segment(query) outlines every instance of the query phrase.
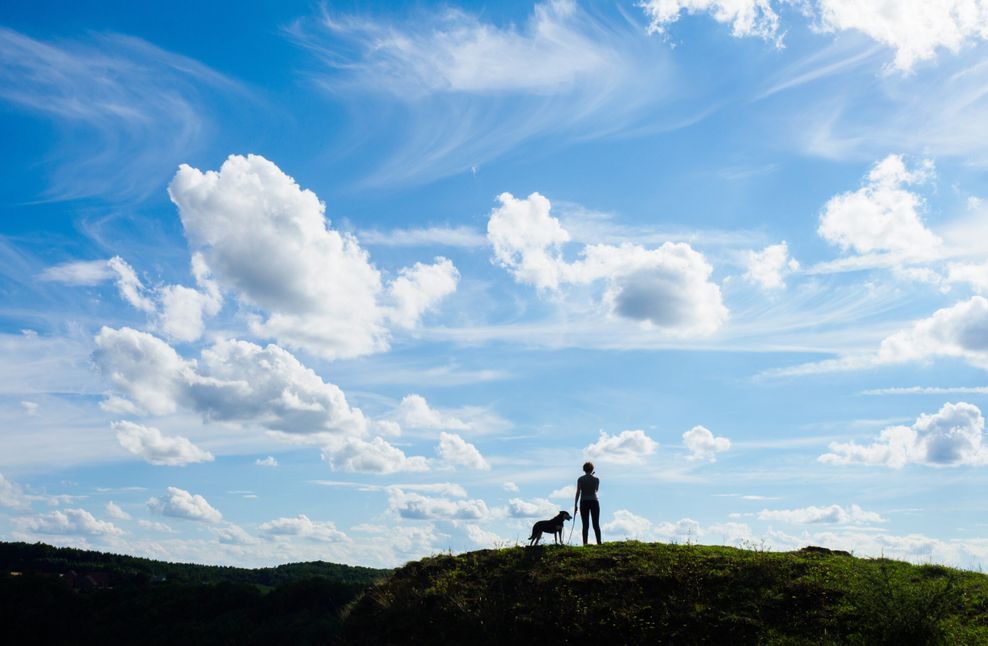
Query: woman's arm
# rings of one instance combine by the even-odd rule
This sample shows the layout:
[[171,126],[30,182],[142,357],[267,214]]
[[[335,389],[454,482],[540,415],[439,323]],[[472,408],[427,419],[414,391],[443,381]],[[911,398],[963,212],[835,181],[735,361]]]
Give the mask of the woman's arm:
[[574,510],[578,509],[577,508],[581,493],[580,486],[579,487],[579,482],[578,480],[576,487],[576,491],[574,503]]

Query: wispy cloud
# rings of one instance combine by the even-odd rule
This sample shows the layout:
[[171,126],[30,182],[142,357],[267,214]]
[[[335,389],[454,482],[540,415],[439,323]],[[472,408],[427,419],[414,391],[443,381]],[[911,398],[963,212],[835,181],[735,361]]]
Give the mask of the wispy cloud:
[[368,183],[413,183],[473,170],[528,141],[561,134],[572,140],[599,138],[643,126],[662,128],[680,127],[695,118],[695,110],[672,109],[670,104],[685,91],[669,64],[669,49],[662,43],[647,37],[642,26],[617,12],[605,15],[567,0],[539,3],[523,25],[501,24],[456,8],[403,20],[324,13],[316,19],[297,21],[286,31],[291,39],[314,54],[322,65],[311,72],[311,80],[335,99],[360,103],[359,116],[374,120],[379,131],[381,120],[404,124],[400,142]]
[[211,128],[208,106],[216,93],[245,94],[240,86],[202,64],[183,56],[165,51],[141,39],[117,34],[96,34],[73,40],[40,40],[0,26],[0,100],[54,122],[62,136],[58,154],[50,157],[55,166],[46,199],[67,199],[92,196],[123,198],[141,198],[159,186],[185,155],[199,147]]

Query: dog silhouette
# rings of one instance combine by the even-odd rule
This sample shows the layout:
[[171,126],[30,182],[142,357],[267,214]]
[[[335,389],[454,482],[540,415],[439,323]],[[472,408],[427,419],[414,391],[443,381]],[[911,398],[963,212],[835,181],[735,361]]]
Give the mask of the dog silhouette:
[[572,516],[566,511],[561,511],[554,518],[547,520],[541,520],[536,522],[533,526],[529,546],[537,545],[540,541],[543,533],[553,533],[556,544],[562,544],[562,536],[563,526],[566,521],[572,520]]

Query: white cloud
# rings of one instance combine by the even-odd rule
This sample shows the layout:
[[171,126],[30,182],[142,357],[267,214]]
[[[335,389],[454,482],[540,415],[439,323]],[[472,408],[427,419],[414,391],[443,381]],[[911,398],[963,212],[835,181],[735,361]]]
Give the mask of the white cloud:
[[937,413],[920,415],[912,426],[891,426],[881,432],[877,441],[869,445],[861,445],[854,442],[829,444],[830,452],[818,457],[821,462],[836,464],[854,464],[879,465],[897,469],[911,463],[940,467],[967,465],[982,465],[988,462],[988,451],[983,444],[984,419],[979,409],[970,403],[945,403]]
[[343,32],[349,28],[351,37],[365,36],[369,50],[366,59],[355,64],[356,69],[371,77],[375,85],[386,87],[397,94],[418,96],[429,93],[461,93],[544,92],[573,85],[581,80],[604,74],[614,65],[613,55],[603,43],[581,30],[582,13],[575,3],[565,0],[536,5],[534,13],[523,31],[512,26],[501,28],[458,10],[445,11],[436,27],[418,32],[395,27],[381,28],[367,21],[359,23],[341,18],[327,17],[323,25],[334,31]]
[[27,416],[36,416],[41,406],[37,402],[29,401],[24,400],[20,402],[22,409]]
[[184,437],[180,436],[171,437],[162,435],[159,429],[142,425],[127,421],[120,421],[111,423],[111,428],[115,431],[118,442],[131,453],[154,465],[177,466],[206,461],[213,461],[214,457],[211,453],[200,448]]
[[200,254],[192,254],[192,271],[200,290],[178,285],[167,285],[156,290],[156,295],[162,307],[157,315],[156,326],[163,334],[175,340],[189,342],[199,339],[203,334],[205,327],[204,319],[215,316],[221,309],[223,301],[218,285],[210,279],[209,270]]
[[424,496],[413,492],[408,492],[394,488],[389,490],[389,509],[398,513],[401,517],[411,519],[441,519],[480,520],[491,517],[491,511],[482,499],[452,500],[445,498]]
[[713,18],[720,23],[730,23],[734,37],[756,36],[768,40],[776,40],[779,26],[779,17],[772,7],[772,0],[643,0],[640,5],[650,20],[648,29],[649,33],[666,33],[668,26],[678,20],[682,12],[693,14],[704,12],[710,12]]
[[655,523],[628,510],[616,510],[611,521],[601,526],[605,535],[616,535],[620,537],[642,540],[655,540],[663,542],[680,543],[685,542],[707,544],[737,544],[743,541],[750,541],[753,537],[750,527],[746,524],[733,522],[715,523],[704,526],[697,521],[689,518],[683,518],[675,522],[669,521]]
[[169,534],[178,533],[167,524],[155,521],[149,521],[141,518],[137,523],[139,527],[162,533]]
[[551,499],[558,499],[566,501],[571,500],[575,500],[576,489],[575,485],[567,485],[551,492],[547,497]]
[[475,524],[466,524],[466,531],[467,537],[475,544],[483,548],[493,548],[506,546],[509,542],[497,534],[493,532],[486,530]]
[[517,484],[511,481],[507,481],[502,484],[502,487],[505,491],[517,493],[520,490]]
[[601,430],[599,440],[583,449],[585,456],[590,459],[619,464],[639,464],[644,462],[647,456],[653,454],[658,447],[658,443],[651,439],[641,430],[627,430],[613,436]]
[[116,274],[106,259],[86,261],[72,261],[49,267],[44,270],[38,275],[38,280],[56,282],[76,286],[94,286],[112,279]]
[[799,270],[799,262],[789,257],[787,243],[783,240],[780,244],[766,246],[762,251],[747,251],[744,256],[744,261],[746,268],[744,279],[767,290],[781,289],[785,287],[785,277],[787,273]]
[[602,530],[610,535],[617,535],[623,537],[635,539],[647,538],[651,533],[652,524],[648,519],[637,515],[628,510],[620,509],[615,511],[611,521],[607,522],[602,525]]
[[388,124],[403,129],[387,161],[371,176],[370,183],[379,185],[428,180],[456,173],[477,173],[479,168],[523,143],[555,132],[596,140],[644,123],[663,122],[673,129],[696,115],[667,104],[673,79],[667,61],[649,54],[634,22],[618,12],[602,12],[572,0],[538,1],[527,19],[500,19],[487,11],[472,12],[458,8],[401,10],[402,17],[388,20],[362,11],[359,16],[324,10],[319,21],[298,20],[288,31],[325,64],[325,73],[313,77],[313,83],[336,99],[343,98],[366,110],[369,104],[400,105],[404,124]]
[[24,493],[20,485],[8,479],[0,473],[0,507],[5,507],[15,509],[28,509],[30,505],[28,499]]
[[155,305],[148,295],[146,289],[133,268],[118,256],[114,256],[107,263],[109,267],[116,275],[116,285],[121,297],[133,307],[144,312],[151,313],[155,312]]
[[369,230],[361,231],[358,236],[362,243],[369,245],[395,247],[418,246],[444,246],[464,248],[479,248],[487,245],[487,239],[483,233],[473,228],[465,226],[447,227],[435,227],[419,228],[395,229],[387,231]]
[[629,243],[619,245],[589,244],[583,246],[580,260],[568,263],[563,257],[562,246],[570,237],[558,220],[550,214],[551,203],[537,192],[524,199],[517,199],[507,192],[499,195],[500,206],[493,210],[488,223],[488,234],[497,262],[509,270],[518,282],[530,284],[543,291],[560,289],[563,285],[590,285],[602,280],[606,285],[601,301],[612,314],[653,326],[677,336],[706,336],[716,331],[728,317],[728,312],[722,301],[720,288],[709,280],[712,270],[703,255],[685,243],[666,242],[655,250]]
[[490,470],[490,465],[475,446],[465,441],[459,435],[441,432],[437,451],[442,462],[451,466],[464,466],[468,468],[479,470]]
[[[814,20],[813,28],[823,32],[857,31],[895,51],[894,66],[902,71],[910,71],[918,62],[934,59],[941,48],[957,54],[964,45],[988,38],[988,5],[982,0],[897,0],[891,4],[885,0],[813,0],[797,3],[802,14]],[[677,20],[684,11],[690,14],[708,12],[720,23],[730,23],[734,37],[756,36],[781,44],[779,7],[794,3],[790,0],[644,0],[640,4],[650,20],[649,33],[665,33],[669,25]]]
[[[458,274],[450,261],[438,257],[433,266],[418,264],[399,273],[398,278],[385,288],[380,272],[371,264],[367,253],[353,236],[328,227],[323,205],[312,191],[302,189],[273,163],[257,155],[230,156],[218,171],[202,172],[183,164],[169,187],[169,195],[177,206],[190,246],[199,253],[221,287],[237,292],[242,301],[268,312],[266,320],[254,319],[251,330],[259,336],[275,338],[283,345],[303,349],[330,359],[358,356],[387,349],[389,342],[389,320],[408,328],[454,288]],[[264,257],[263,267],[255,260]]]
[[980,294],[988,292],[988,262],[980,263],[949,263],[947,268],[948,275],[947,280],[952,283],[956,283],[961,282],[969,284],[974,291]]
[[935,58],[940,48],[956,53],[966,44],[972,41],[988,39],[988,4],[983,0],[897,0],[892,6],[882,0],[818,0],[821,28],[827,31],[856,30],[895,50],[895,66],[904,72],[912,69],[917,62]]
[[864,185],[856,191],[839,194],[828,201],[820,218],[818,234],[826,240],[841,247],[845,251],[852,250],[860,254],[887,253],[906,259],[917,260],[936,258],[943,241],[925,226],[919,213],[925,204],[921,197],[902,187],[927,181],[933,175],[933,163],[926,159],[915,170],[907,170],[901,155],[890,155],[873,166]]
[[21,529],[38,534],[55,534],[101,536],[118,536],[124,533],[122,529],[107,521],[100,521],[87,511],[82,509],[66,509],[54,511],[48,514],[14,519],[14,523]]
[[883,518],[877,513],[863,510],[860,506],[854,504],[846,508],[835,504],[824,507],[810,506],[805,508],[776,510],[762,510],[758,515],[759,520],[775,520],[795,524],[840,524],[885,522]]
[[80,38],[53,36],[51,40],[37,40],[6,28],[0,30],[0,100],[53,122],[53,129],[64,134],[56,143],[59,153],[50,168],[53,185],[46,194],[48,198],[67,199],[97,195],[130,198],[144,198],[175,166],[181,158],[195,154],[209,139],[210,124],[207,114],[220,107],[213,99],[228,93],[242,102],[244,94],[236,85],[193,59],[173,54],[133,36],[85,30]]
[[377,436],[370,441],[355,437],[346,437],[328,444],[323,450],[322,457],[332,468],[350,472],[363,472],[383,474],[390,474],[400,472],[419,472],[429,470],[428,460],[421,456],[407,457],[403,451]]
[[423,429],[469,430],[469,425],[457,417],[443,413],[430,407],[426,399],[420,395],[411,394],[402,398],[401,402],[395,412],[396,421],[407,428]]
[[390,305],[387,315],[388,319],[397,326],[405,328],[414,328],[424,313],[434,308],[447,296],[455,292],[460,274],[451,261],[438,256],[430,266],[419,262],[411,267],[401,269],[398,275],[390,284],[387,291]]
[[109,501],[105,507],[107,515],[111,518],[118,520],[130,520],[131,516],[118,505],[112,501]]
[[699,461],[716,462],[716,453],[727,451],[732,444],[727,437],[715,437],[711,431],[701,425],[697,425],[683,434],[683,442],[690,452],[689,459]]
[[901,330],[885,338],[875,353],[852,355],[780,369],[767,373],[780,376],[813,374],[818,373],[865,369],[879,366],[924,361],[939,357],[958,358],[980,369],[988,370],[988,345],[985,330],[988,325],[988,299],[982,296],[976,296],[936,311],[930,317],[916,321],[910,328]]
[[219,522],[222,518],[222,514],[208,503],[205,498],[200,495],[191,493],[176,487],[168,487],[166,496],[162,498],[152,497],[147,502],[147,506],[152,512],[183,519],[213,523]]
[[263,347],[244,341],[224,340],[202,350],[199,361],[185,360],[168,344],[152,335],[125,327],[118,330],[104,327],[97,336],[93,358],[103,375],[133,403],[142,409],[157,415],[170,413],[183,406],[201,414],[206,420],[254,422],[270,429],[290,433],[328,432],[338,434],[360,435],[366,432],[368,423],[360,410],[350,407],[343,392],[336,386],[326,382],[287,351],[273,344]]
[[557,289],[564,280],[562,275],[565,265],[562,259],[562,245],[570,240],[569,235],[558,220],[550,214],[551,205],[548,199],[537,193],[532,193],[527,199],[517,199],[508,192],[497,196],[501,206],[493,210],[488,222],[487,233],[497,261],[511,272],[518,282],[534,285],[539,289]]
[[314,521],[304,514],[300,514],[296,517],[284,517],[263,523],[259,527],[260,532],[270,537],[291,536],[297,536],[323,542],[333,542],[350,541],[345,533],[337,529],[334,523],[329,521]]
[[214,534],[219,542],[223,544],[234,545],[252,545],[257,543],[256,539],[239,526],[228,522],[227,524],[216,527],[210,527],[210,532]]
[[278,467],[279,465],[278,461],[272,456],[268,456],[263,459],[259,458],[255,460],[255,464],[259,466],[268,467]]
[[511,517],[518,518],[542,518],[546,519],[555,517],[559,513],[558,505],[546,499],[539,498],[529,501],[517,498],[511,498],[508,504],[508,513]]

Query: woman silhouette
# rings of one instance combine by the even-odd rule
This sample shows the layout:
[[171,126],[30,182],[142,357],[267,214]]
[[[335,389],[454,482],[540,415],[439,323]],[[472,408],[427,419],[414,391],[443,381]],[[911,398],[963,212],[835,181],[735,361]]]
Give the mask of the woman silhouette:
[[591,462],[587,462],[583,465],[584,475],[578,478],[574,507],[575,516],[578,504],[582,525],[583,546],[588,544],[589,517],[592,517],[592,522],[597,544],[601,544],[601,532],[599,524],[600,507],[597,493],[599,486],[599,479],[593,475],[595,466]]

